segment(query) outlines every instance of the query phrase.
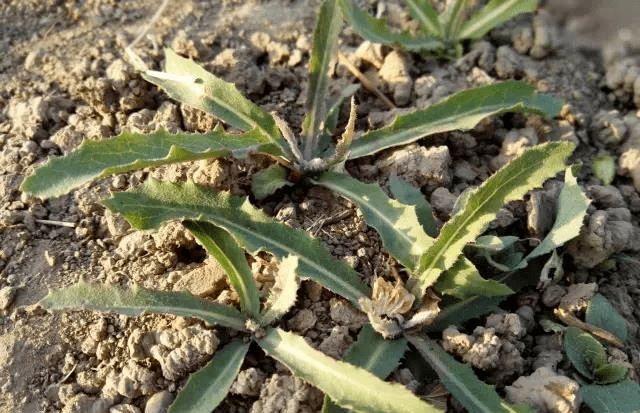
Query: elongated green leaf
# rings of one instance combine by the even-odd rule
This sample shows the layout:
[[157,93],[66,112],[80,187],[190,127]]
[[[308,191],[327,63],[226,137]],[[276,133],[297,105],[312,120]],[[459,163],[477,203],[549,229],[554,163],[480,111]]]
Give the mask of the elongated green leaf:
[[342,15],[336,0],[326,0],[322,2],[313,36],[313,48],[309,64],[310,75],[309,80],[309,89],[307,99],[307,105],[309,109],[310,128],[305,145],[304,157],[308,160],[312,159],[319,137],[322,133],[321,126],[326,114],[326,95],[328,80],[329,63],[335,57],[338,36],[342,23]]
[[135,229],[157,229],[165,222],[171,220],[190,220],[207,221],[228,231],[242,247],[253,254],[263,250],[268,251],[280,259],[292,254],[299,257],[299,276],[306,278],[310,278],[348,299],[357,306],[358,299],[369,295],[371,289],[360,282],[354,270],[345,263],[333,259],[324,245],[303,231],[290,228],[265,215],[262,211],[252,206],[248,200],[225,193],[220,193],[210,188],[202,187],[190,182],[183,184],[163,182],[151,178],[145,184],[133,191],[115,194],[102,202],[113,211],[121,213]]
[[470,412],[494,413],[505,412],[534,412],[528,407],[510,405],[500,398],[494,387],[479,380],[469,364],[460,363],[447,353],[438,345],[430,339],[414,336],[408,336],[409,341],[429,363],[437,373],[442,383],[453,396]]
[[600,342],[590,334],[576,327],[568,327],[564,334],[564,344],[567,357],[578,371],[585,377],[594,379],[594,370],[607,364],[607,360],[604,348]]
[[[345,355],[344,361],[349,363],[355,366],[363,368],[372,373],[377,377],[383,380],[397,367],[407,348],[407,341],[404,337],[392,340],[386,340],[372,328],[370,324],[366,324],[361,330],[355,343],[353,343]],[[338,413],[348,411],[337,406],[326,394],[322,413]]]
[[242,157],[253,151],[272,152],[276,149],[263,134],[256,130],[238,135],[229,134],[218,128],[207,134],[194,133],[185,133],[171,134],[162,129],[148,135],[123,130],[116,138],[101,140],[85,140],[79,149],[65,156],[53,158],[35,170],[33,174],[25,179],[21,186],[21,190],[42,198],[59,196],[91,180],[146,167],[230,155]]
[[439,16],[439,20],[444,32],[444,37],[449,41],[458,41],[458,35],[462,27],[468,6],[468,0],[455,0],[448,3],[446,10]]
[[270,328],[265,337],[256,339],[259,345],[270,355],[286,365],[297,376],[311,383],[326,393],[342,407],[348,408],[369,413],[396,413],[438,412],[442,411],[427,404],[401,385],[384,382],[368,371],[345,362],[335,360],[312,348],[303,338],[276,328]]
[[244,97],[232,83],[226,82],[207,71],[201,66],[190,59],[183,58],[170,49],[165,49],[165,72],[145,71],[141,73],[144,79],[162,88],[170,97],[214,115],[228,124],[244,131],[257,129],[284,153],[288,153],[288,148],[278,129],[272,116]]
[[167,313],[188,317],[197,317],[212,325],[220,325],[240,330],[244,330],[245,317],[236,309],[200,299],[187,292],[169,292],[148,290],[134,285],[129,291],[118,287],[109,287],[94,285],[80,281],[70,287],[52,291],[40,301],[43,306],[50,309],[89,309],[106,312],[114,312],[134,316],[144,312]]
[[588,385],[586,384],[581,386],[581,393],[584,401],[595,413],[637,413],[640,405],[640,385],[632,379],[628,379],[619,383],[608,385]]
[[354,30],[366,39],[374,43],[379,43],[391,45],[396,44],[401,46],[410,51],[416,52],[442,49],[446,46],[441,41],[432,37],[418,35],[414,36],[409,31],[397,32],[392,32],[389,28],[385,19],[377,19],[367,13],[356,6],[353,0],[339,0],[341,8],[345,17]]
[[421,254],[433,243],[433,239],[426,234],[419,223],[414,206],[405,205],[388,197],[377,184],[366,184],[346,175],[333,172],[326,172],[315,182],[349,199],[361,209],[368,223],[377,230],[381,237],[384,245],[395,258],[407,268],[414,269]]
[[288,256],[281,261],[274,289],[279,290],[271,295],[267,304],[267,309],[261,317],[261,324],[268,325],[282,317],[295,303],[297,297],[298,283],[297,278],[298,258],[295,256]]
[[589,302],[585,315],[585,320],[586,322],[599,327],[614,334],[619,339],[623,342],[627,341],[628,337],[628,329],[624,318],[620,315],[606,298],[600,294],[596,294]]
[[463,256],[460,256],[453,266],[442,275],[437,281],[433,287],[438,293],[450,295],[460,299],[464,299],[474,295],[489,297],[509,295],[515,292],[506,285],[495,280],[488,279],[484,279],[473,264],[473,263]]
[[391,178],[389,182],[390,189],[395,198],[402,203],[408,205],[412,205],[416,207],[416,212],[419,222],[426,233],[431,237],[437,237],[437,228],[435,223],[431,206],[419,189],[416,188],[402,180],[395,178]]
[[519,199],[529,191],[540,186],[547,180],[565,168],[564,162],[572,154],[575,144],[568,142],[549,142],[531,148],[513,160],[487,180],[470,194],[462,207],[443,227],[433,246],[421,257],[417,274],[418,280],[413,290],[414,294],[421,296],[425,289],[434,283],[443,271],[451,267],[457,259],[465,244],[473,240],[481,234],[495,217],[499,209],[509,201]]
[[226,345],[223,349],[216,351],[213,358],[206,366],[190,376],[184,388],[169,408],[167,413],[211,413],[226,396],[241,367],[249,347],[250,343],[243,343],[241,339],[236,338]]
[[479,39],[492,29],[520,14],[535,11],[538,4],[538,0],[491,0],[489,3],[476,13],[467,21],[463,25],[456,39]]
[[193,221],[184,221],[184,226],[195,236],[198,241],[207,251],[221,266],[225,271],[231,284],[235,289],[240,299],[240,304],[242,311],[251,317],[258,316],[260,309],[260,304],[258,292],[255,283],[253,279],[252,272],[247,262],[243,251],[229,233],[207,222]]
[[252,182],[252,192],[257,199],[261,200],[271,195],[281,188],[287,185],[292,185],[287,179],[287,172],[285,168],[278,164],[274,164],[265,169],[259,171],[253,175]]
[[559,195],[558,202],[558,209],[555,222],[550,232],[544,239],[525,259],[525,261],[548,253],[579,235],[590,201],[584,194],[578,184],[572,167],[567,167],[565,174],[565,184]]
[[425,331],[430,333],[440,332],[448,327],[452,325],[460,325],[469,320],[488,314],[497,310],[500,303],[507,298],[504,296],[498,296],[490,297],[474,295],[453,304],[448,305],[441,310],[433,324],[426,327]]
[[436,11],[427,0],[403,0],[409,9],[410,15],[420,23],[423,30],[430,35],[437,38],[443,38],[443,31],[439,21],[438,16]]
[[455,130],[467,130],[472,128],[485,117],[507,112],[517,112],[528,111],[540,114],[547,118],[556,117],[562,106],[562,100],[556,98],[549,95],[538,94],[533,87],[524,82],[518,81],[507,81],[501,83],[478,87],[459,92],[428,108],[397,117],[389,126],[366,133],[352,143],[349,158],[353,159],[373,154],[386,148],[410,143],[429,135]]

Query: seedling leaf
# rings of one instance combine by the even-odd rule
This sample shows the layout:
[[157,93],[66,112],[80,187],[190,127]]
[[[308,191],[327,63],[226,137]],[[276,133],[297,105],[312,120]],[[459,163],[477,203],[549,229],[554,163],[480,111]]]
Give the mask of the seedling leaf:
[[185,386],[171,405],[166,413],[209,413],[218,406],[221,401],[225,398],[239,371],[249,348],[250,343],[245,343],[236,338],[220,350],[216,351],[213,358],[206,366],[190,376]]
[[82,143],[79,149],[63,157],[52,158],[45,164],[37,168],[34,173],[25,179],[20,189],[41,198],[55,197],[64,194],[81,185],[94,179],[105,177],[114,174],[152,166],[231,155],[241,158],[254,151],[269,152],[279,154],[278,148],[271,144],[269,139],[257,129],[241,134],[229,134],[218,128],[208,133],[183,133],[171,134],[161,128],[150,135],[124,131],[114,138],[102,140],[87,140]]
[[370,413],[390,413],[441,412],[441,410],[427,404],[400,384],[394,384],[385,382],[366,370],[342,361],[335,360],[312,348],[303,338],[276,328],[271,328],[267,332],[265,337],[256,340],[261,347],[273,357],[286,365],[297,376],[313,384],[331,397],[340,406],[358,411],[364,411]]
[[286,154],[287,148],[271,115],[243,96],[232,83],[227,82],[217,77],[190,59],[183,58],[168,47],[165,51],[165,72],[147,71],[141,72],[142,78],[162,88],[170,97],[194,107],[213,114],[228,124],[244,131],[248,131],[256,128],[274,144]]
[[280,259],[290,255],[299,256],[299,277],[312,279],[356,304],[360,298],[369,296],[371,289],[360,282],[354,270],[345,263],[335,260],[321,242],[303,231],[291,228],[267,216],[260,210],[251,205],[248,200],[188,182],[184,184],[166,182],[150,179],[137,189],[123,193],[117,193],[102,202],[113,211],[121,213],[134,228],[144,230],[157,229],[169,220],[190,220],[207,221],[228,231],[244,249],[253,254],[263,250],[268,251]]
[[242,311],[251,317],[257,316],[260,309],[260,304],[258,292],[255,283],[253,279],[252,272],[247,262],[243,251],[229,233],[207,222],[199,221],[183,221],[184,226],[195,236],[198,241],[207,251],[221,266],[225,271],[231,284],[235,289],[240,299],[240,304]]
[[594,371],[607,363],[605,352],[603,346],[590,334],[582,330],[575,327],[568,327],[565,332],[564,340],[565,346],[565,350],[567,357],[578,371],[584,376],[591,379],[594,379]]
[[413,289],[415,296],[421,296],[426,289],[435,282],[442,272],[452,266],[457,259],[465,244],[473,240],[481,234],[495,217],[499,209],[509,201],[519,199],[529,191],[542,185],[546,179],[550,178],[565,168],[564,162],[573,151],[575,145],[569,142],[550,142],[533,147],[516,158],[488,179],[471,193],[462,207],[443,227],[438,238],[421,258],[417,275],[417,282]]
[[261,200],[271,195],[281,188],[287,185],[292,185],[287,179],[287,170],[278,164],[274,164],[255,173],[252,179],[252,192],[256,199]]
[[492,413],[505,412],[534,412],[530,408],[521,406],[511,406],[499,397],[494,387],[479,380],[469,364],[460,363],[430,339],[416,336],[408,336],[409,341],[429,363],[437,373],[442,383],[447,389],[468,411]]
[[434,219],[431,206],[419,189],[416,188],[402,180],[397,178],[391,178],[389,182],[390,189],[395,198],[403,204],[415,206],[418,220],[424,230],[430,237],[435,238],[437,235],[437,228]]
[[329,65],[335,55],[337,44],[337,38],[342,25],[342,16],[336,0],[322,1],[313,37],[313,47],[309,64],[309,90],[306,104],[309,108],[309,128],[304,153],[305,159],[310,160],[313,156],[317,146],[318,139],[323,132],[322,124],[325,119],[326,109],[326,104],[325,100],[327,88]]
[[629,368],[622,365],[614,364],[606,364],[594,369],[594,380],[599,384],[611,384],[619,382],[626,378]]
[[236,309],[200,299],[185,291],[177,292],[151,291],[135,285],[129,290],[116,287],[107,287],[94,285],[81,281],[69,287],[51,291],[40,302],[46,308],[55,310],[64,309],[88,309],[105,312],[114,312],[126,315],[135,316],[144,312],[169,313],[180,316],[200,318],[210,325],[219,325],[240,330],[244,330],[245,317]]
[[433,287],[438,293],[450,295],[460,299],[465,299],[474,295],[490,297],[509,295],[515,292],[506,285],[495,280],[488,280],[483,278],[471,261],[461,255],[453,266],[442,275],[437,281]]
[[479,39],[492,29],[520,14],[535,11],[538,4],[538,0],[492,0],[477,12],[468,20],[463,25],[456,39]]
[[507,112],[517,112],[528,111],[540,114],[546,118],[551,118],[558,114],[562,106],[562,101],[552,96],[537,93],[533,87],[524,82],[518,81],[507,81],[501,83],[478,87],[459,92],[425,109],[416,111],[406,115],[396,117],[389,126],[366,133],[352,143],[349,159],[353,159],[373,154],[383,149],[413,142],[426,136],[453,130],[467,130],[473,128],[483,119],[489,116]]
[[640,385],[631,379],[627,379],[619,383],[608,385],[581,385],[581,393],[584,401],[595,413],[606,413],[610,412],[621,413],[637,413],[640,405]]
[[[361,330],[355,343],[353,343],[347,352],[344,357],[344,361],[356,366],[361,367],[372,373],[377,377],[383,380],[397,367],[407,348],[407,340],[404,338],[399,338],[392,340],[386,340],[372,328],[370,324],[366,324]],[[338,407],[326,394],[322,413],[338,413],[347,412],[347,410]]]
[[261,317],[261,324],[266,325],[270,324],[284,315],[295,303],[297,295],[298,285],[297,275],[298,259],[296,256],[288,256],[281,261],[274,290],[277,286],[278,291],[272,293],[266,306],[267,309]]
[[596,294],[589,302],[585,316],[585,321],[590,324],[597,326],[612,333],[623,342],[627,341],[628,337],[628,331],[625,320],[615,309],[605,297],[600,294]]
[[342,11],[346,19],[356,32],[371,42],[392,45],[396,44],[401,46],[408,50],[416,52],[423,51],[443,49],[445,45],[441,41],[432,37],[420,35],[413,36],[408,30],[401,32],[392,32],[389,28],[385,19],[377,19],[367,13],[356,6],[353,0],[339,0]]
[[354,202],[362,211],[369,225],[373,226],[381,236],[384,245],[397,260],[407,268],[414,269],[421,254],[433,243],[433,239],[426,234],[419,223],[414,206],[405,205],[396,200],[390,199],[377,184],[366,184],[346,175],[333,172],[325,172],[315,183],[324,186]]

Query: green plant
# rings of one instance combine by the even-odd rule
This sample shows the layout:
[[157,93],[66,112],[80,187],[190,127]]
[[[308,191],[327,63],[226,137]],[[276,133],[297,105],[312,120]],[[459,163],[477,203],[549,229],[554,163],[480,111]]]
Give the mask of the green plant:
[[[430,208],[419,191],[397,180],[391,184],[397,200],[391,199],[375,184],[365,184],[339,171],[344,161],[370,155],[386,148],[409,143],[434,133],[471,128],[485,117],[510,111],[531,111],[551,118],[559,112],[561,101],[541,94],[523,82],[507,82],[460,92],[431,107],[398,117],[389,126],[354,137],[355,105],[344,133],[335,144],[332,140],[340,104],[354,89],[349,89],[328,110],[325,101],[328,69],[342,20],[337,0],[323,2],[314,34],[314,48],[310,63],[309,112],[302,126],[302,142],[298,142],[284,122],[247,100],[230,84],[205,71],[202,67],[167,50],[164,72],[148,70],[136,55],[131,55],[144,78],[161,87],[174,98],[211,113],[243,133],[227,133],[220,126],[208,133],[192,134],[157,131],[149,135],[125,132],[110,140],[87,141],[75,152],[49,161],[25,180],[20,189],[40,197],[58,196],[90,180],[143,167],[229,155],[245,157],[254,152],[268,154],[275,163],[254,176],[253,192],[259,200],[284,186],[301,180],[326,187],[352,201],[361,209],[369,225],[377,229],[388,252],[410,273],[406,286],[398,279],[394,285],[378,277],[372,288],[360,282],[354,269],[332,258],[326,247],[308,234],[279,223],[242,198],[191,183],[181,184],[150,180],[135,190],[115,194],[104,202],[109,209],[124,216],[135,230],[156,230],[170,220],[181,220],[210,254],[222,264],[241,299],[240,310],[214,304],[183,293],[156,292],[135,288],[131,291],[80,284],[51,293],[42,301],[48,308],[87,308],[131,314],[152,311],[199,317],[210,324],[217,324],[243,332],[246,340],[236,339],[215,355],[210,364],[192,377],[170,411],[207,412],[223,399],[239,369],[250,342],[254,342],[293,371],[327,393],[326,411],[333,409],[331,399],[343,407],[363,411],[438,411],[407,391],[382,381],[398,364],[410,342],[434,368],[448,388],[470,411],[513,411],[491,387],[479,381],[469,368],[446,354],[420,330],[442,318],[437,292],[464,300],[479,296],[494,298],[513,293],[509,287],[494,280],[486,280],[462,253],[464,246],[481,235],[503,204],[521,197],[561,171],[574,146],[567,142],[551,142],[531,148],[476,189],[461,195],[454,215],[436,237]],[[365,327],[343,362],[332,360],[308,346],[302,339],[273,326],[295,301],[296,277],[313,279],[367,313],[371,324]],[[254,254],[267,250],[281,261],[282,292],[267,304],[260,303],[243,252]],[[451,305],[447,314],[465,318],[479,315]],[[482,311],[495,308],[494,302]]]
[[393,45],[397,44],[408,50],[415,52],[440,50],[458,46],[463,40],[475,40],[479,39],[492,29],[520,14],[535,11],[539,0],[490,0],[486,5],[469,16],[473,9],[471,0],[457,0],[448,2],[445,10],[439,16],[429,0],[404,0],[410,15],[420,25],[420,29],[414,34],[407,30],[400,32],[395,32],[390,29],[384,19],[377,19],[361,9],[356,5],[354,0],[340,0],[340,4],[346,19],[356,32],[371,42]]
[[[581,385],[582,396],[586,404],[597,413],[614,411],[626,413],[635,412],[640,404],[640,387],[637,382],[628,377],[629,366],[608,361],[604,346],[591,334],[579,328],[571,326],[564,330],[564,344],[567,357],[578,372]],[[585,326],[593,330],[600,329],[611,334],[614,338],[613,342],[620,346],[628,339],[628,332],[625,321],[604,296],[597,294],[589,301],[585,314]]]

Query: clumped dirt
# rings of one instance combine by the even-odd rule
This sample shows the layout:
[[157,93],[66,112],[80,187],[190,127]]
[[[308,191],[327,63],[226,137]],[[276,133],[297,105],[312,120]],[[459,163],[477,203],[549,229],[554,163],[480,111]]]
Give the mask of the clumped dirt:
[[[21,193],[17,188],[35,164],[74,150],[85,139],[107,139],[126,129],[148,133],[161,126],[170,131],[209,131],[218,123],[213,117],[173,101],[136,75],[122,58],[124,47],[144,28],[158,3],[147,0],[116,2],[111,0],[63,1],[8,0],[0,4],[0,170],[0,410],[4,412],[163,412],[191,373],[203,366],[234,333],[222,328],[210,329],[194,319],[152,314],[130,317],[86,311],[47,313],[37,303],[50,289],[68,286],[79,280],[125,286],[134,283],[153,289],[182,290],[227,303],[238,302],[223,273],[178,222],[157,233],[135,233],[121,217],[109,213],[99,201],[110,193],[135,187],[149,177],[182,181],[188,179],[239,195],[249,195],[252,173],[269,165],[267,158],[219,159],[151,169],[103,179],[61,197],[44,201]],[[574,21],[551,5],[534,15],[519,17],[468,48],[464,56],[454,61],[408,55],[390,48],[367,45],[345,26],[339,48],[346,58],[374,81],[396,107],[392,109],[375,94],[360,89],[358,130],[381,126],[403,111],[425,107],[458,90],[504,79],[522,79],[568,102],[560,118],[550,123],[531,115],[509,114],[484,121],[472,131],[442,134],[347,165],[350,174],[386,188],[394,175],[421,189],[434,208],[439,223],[449,219],[456,197],[470,185],[477,185],[527,147],[546,140],[571,140],[579,145],[573,159],[584,162],[578,179],[592,201],[582,236],[566,247],[564,279],[544,290],[526,289],[508,301],[504,311],[458,329],[447,329],[442,338],[451,351],[472,363],[485,378],[514,400],[531,375],[566,379],[570,367],[554,337],[539,325],[574,290],[603,293],[626,319],[632,338],[618,357],[640,369],[640,286],[640,118],[640,44],[627,37],[599,48],[578,47],[565,36]],[[274,111],[297,128],[304,113],[311,37],[319,0],[189,1],[171,4],[136,50],[143,58],[159,69],[165,45],[200,62],[268,111]],[[303,228],[324,241],[336,258],[349,262],[368,283],[376,276],[394,273],[396,264],[383,249],[378,236],[354,205],[320,188],[300,187],[281,191],[257,205],[289,226]],[[322,406],[322,394],[255,349],[251,351],[230,394],[217,412],[316,412]],[[282,327],[305,336],[314,346],[339,359],[367,319],[346,302],[311,282],[304,282],[295,308],[282,322]],[[539,239],[549,231],[558,182],[551,182],[534,195],[504,207],[490,229],[491,233]],[[267,253],[249,258],[261,292],[266,295],[274,282],[275,261]],[[605,185],[592,173],[592,159],[606,153],[619,157],[617,173],[612,185]],[[420,383],[407,368],[392,373],[392,379],[421,392],[431,383]],[[334,66],[332,91],[357,82],[343,64]],[[388,15],[402,22],[404,17],[390,1]],[[565,400],[566,411],[577,411],[579,403]],[[452,400],[448,402],[452,412],[462,409]],[[541,396],[540,407],[555,395]]]

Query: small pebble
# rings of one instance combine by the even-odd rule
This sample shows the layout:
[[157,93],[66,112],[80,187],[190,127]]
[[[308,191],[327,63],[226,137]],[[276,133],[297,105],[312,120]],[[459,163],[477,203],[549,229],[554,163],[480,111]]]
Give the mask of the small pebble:
[[170,392],[164,390],[156,393],[150,397],[145,406],[144,413],[166,413],[169,406],[173,401],[175,396]]

